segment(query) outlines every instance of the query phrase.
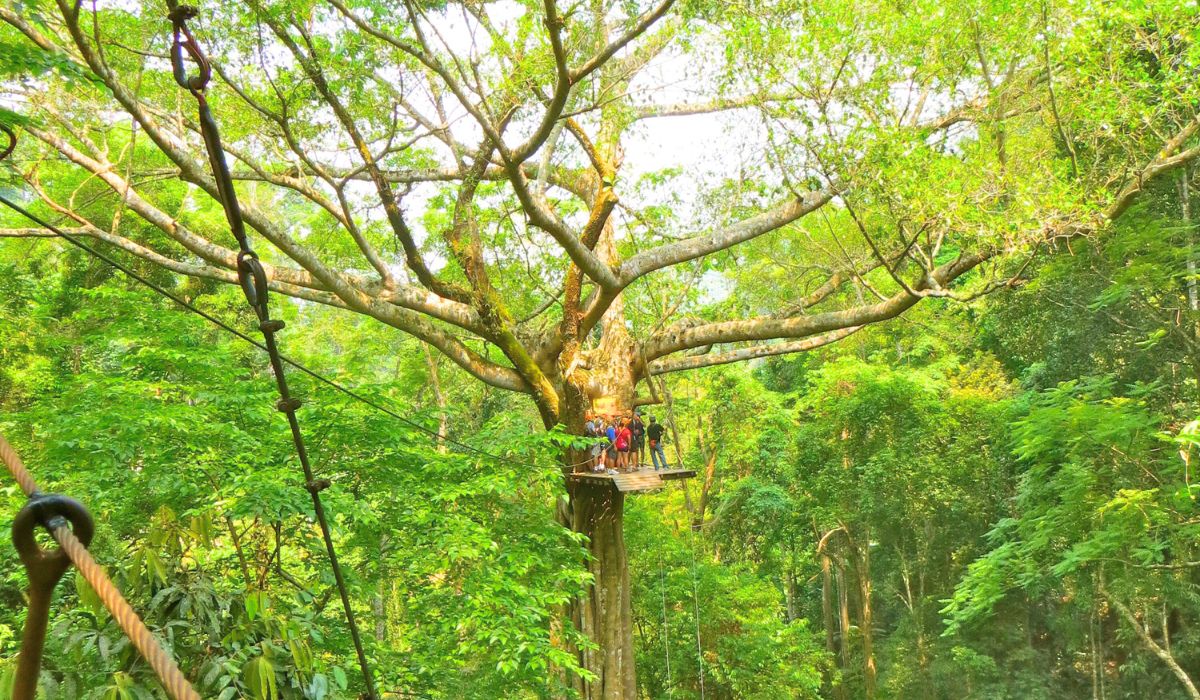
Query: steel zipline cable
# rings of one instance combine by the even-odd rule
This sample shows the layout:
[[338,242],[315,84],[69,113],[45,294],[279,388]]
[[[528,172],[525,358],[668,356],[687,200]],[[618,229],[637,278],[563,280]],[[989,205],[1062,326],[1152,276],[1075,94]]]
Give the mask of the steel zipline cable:
[[[62,522],[66,516],[42,515],[50,505],[57,508],[74,507],[83,514],[77,518],[90,536],[91,519],[82,507],[70,499],[41,494],[33,478],[9,445],[0,436],[0,456],[12,476],[37,509],[23,524],[32,542],[32,528],[39,520],[44,521],[68,559],[54,563],[62,569],[53,577],[39,576],[37,562],[52,555],[31,549],[35,558],[30,573],[31,584],[31,609],[26,622],[27,628],[20,658],[13,700],[32,700],[36,692],[36,683],[49,610],[50,593],[69,563],[74,563],[159,678],[173,700],[198,700],[199,696],[119,592],[86,551],[86,543]],[[0,203],[60,238],[190,312],[259,350],[268,351],[267,346],[145,277],[130,267],[62,230],[1,194]],[[441,434],[403,416],[394,410],[282,354],[281,361],[320,383],[417,431],[476,456],[500,463],[537,467],[488,452]],[[0,125],[0,131],[10,134],[8,129]],[[11,152],[15,137],[10,145],[5,151]]]
[[[274,334],[286,327],[283,321],[270,318],[267,275],[249,241],[215,121],[204,94],[211,76],[211,66],[185,23],[196,14],[196,9],[166,0],[173,29],[171,60],[174,78],[197,99],[199,123],[217,187],[217,196],[239,247],[236,266],[238,283],[257,318],[264,341],[257,341],[136,272],[128,266],[57,228],[0,194],[0,203],[161,295],[268,354],[279,395],[275,408],[286,415],[295,449],[319,525],[365,685],[365,697],[374,700],[378,697],[320,494],[331,482],[315,478],[297,416],[302,400],[291,396],[284,368],[290,366],[320,382],[419,431],[483,457],[510,464],[514,461],[461,443],[410,420],[281,354]],[[12,448],[0,437],[0,457],[30,500],[14,520],[13,537],[30,578],[30,599],[13,699],[32,700],[35,696],[52,594],[55,586],[72,563],[76,566],[160,679],[173,700],[199,700],[199,695],[86,550],[93,531],[92,519],[83,506],[67,497],[42,494]],[[49,553],[38,548],[33,533],[38,523],[49,530],[61,549]],[[18,140],[10,126],[0,125],[9,142],[0,153],[0,161],[12,153]],[[199,68],[198,74],[188,75],[184,52]],[[565,471],[578,465],[562,465]]]
[[[145,277],[123,263],[80,240],[83,236],[67,233],[0,193],[0,203],[37,225],[117,270],[135,281],[246,343],[266,352],[267,348],[264,344]],[[432,440],[446,443],[474,456],[501,464],[523,466],[538,469],[540,465],[524,462],[487,451],[442,434],[409,418],[371,398],[333,379],[327,377],[287,355],[281,355],[282,362],[320,383],[427,436]],[[559,465],[565,468],[588,464],[590,459],[575,464]]]

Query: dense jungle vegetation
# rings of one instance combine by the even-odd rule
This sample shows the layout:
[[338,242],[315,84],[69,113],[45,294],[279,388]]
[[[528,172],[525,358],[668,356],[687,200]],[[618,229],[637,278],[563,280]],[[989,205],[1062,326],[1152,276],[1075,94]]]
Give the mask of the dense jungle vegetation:
[[[211,2],[190,22],[216,66],[210,92],[250,231],[268,270],[285,353],[426,428],[426,433],[295,371],[289,374],[325,500],[381,698],[955,699],[1200,699],[1200,503],[1200,289],[1197,236],[1200,141],[1200,9],[1174,0],[902,2],[555,0]],[[355,699],[365,689],[266,356],[9,209],[0,207],[0,428],[44,487],[87,503],[98,524],[91,550],[206,699]],[[170,77],[171,26],[160,3],[4,0],[0,8],[0,124],[16,146],[0,167],[0,193],[252,336],[258,323],[236,283],[237,260],[196,121],[195,100]],[[56,595],[40,684],[43,699],[149,700],[167,696],[83,578],[68,573]],[[665,423],[667,456],[696,476],[625,497],[571,480],[588,412],[602,401]],[[25,615],[26,573],[11,546],[0,547],[0,697],[9,698]],[[25,495],[0,481],[0,526],[6,533]]]

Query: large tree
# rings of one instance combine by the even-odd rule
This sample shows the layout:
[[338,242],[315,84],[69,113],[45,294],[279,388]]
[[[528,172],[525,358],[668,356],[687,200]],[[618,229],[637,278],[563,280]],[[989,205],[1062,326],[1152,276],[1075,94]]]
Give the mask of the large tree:
[[[527,395],[545,424],[580,432],[591,401],[604,396],[621,408],[656,400],[654,375],[813,349],[900,314],[927,297],[966,299],[1016,283],[1037,250],[1095,234],[1131,207],[1145,183],[1197,157],[1197,13],[1171,0],[1123,0],[1067,6],[998,0],[962,2],[630,0],[257,0],[204,4],[194,26],[216,69],[210,92],[249,227],[256,235],[275,292],[365,315],[423,340],[483,383]],[[52,56],[61,73],[4,83],[5,98],[22,113],[25,137],[11,162],[39,204],[79,234],[181,275],[234,284],[237,256],[214,201],[218,189],[204,155],[191,97],[174,85],[168,61],[170,27],[160,2],[93,3],[42,0],[0,6],[2,47]],[[595,679],[577,681],[587,698],[633,697],[636,691],[620,493],[569,482],[560,518],[590,538],[594,593],[575,605],[574,621],[599,647],[579,652]],[[51,160],[66,161],[86,176],[45,178]],[[45,231],[13,223],[0,237],[44,237]]]

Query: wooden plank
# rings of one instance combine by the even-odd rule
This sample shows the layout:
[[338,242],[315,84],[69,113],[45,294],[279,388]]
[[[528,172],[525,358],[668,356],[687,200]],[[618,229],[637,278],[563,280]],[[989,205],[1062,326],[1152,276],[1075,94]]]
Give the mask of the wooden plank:
[[644,468],[638,471],[613,474],[591,472],[570,474],[569,478],[577,481],[600,485],[606,483],[611,484],[623,493],[632,493],[656,490],[662,488],[665,480],[677,480],[691,478],[696,475],[695,470],[681,469],[654,470],[650,468]]
[[696,476],[696,471],[688,469],[669,469],[665,470],[660,470],[658,473],[663,480],[674,480],[692,478]]
[[623,473],[612,476],[613,483],[622,493],[654,490],[663,487],[663,482],[659,475],[652,472],[645,472]]

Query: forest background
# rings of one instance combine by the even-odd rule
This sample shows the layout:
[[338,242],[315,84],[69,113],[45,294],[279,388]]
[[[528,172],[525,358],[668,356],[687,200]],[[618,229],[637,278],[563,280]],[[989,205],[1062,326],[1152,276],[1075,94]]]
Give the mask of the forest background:
[[[1191,467],[1200,444],[1200,309],[1190,156],[1142,183],[1128,203],[1114,165],[1195,151],[1196,7],[1141,2],[1064,10],[993,2],[979,32],[998,42],[1010,28],[1041,53],[1051,20],[1075,30],[1056,34],[1055,52],[1069,51],[1057,98],[1034,78],[1038,101],[974,119],[972,129],[941,142],[938,157],[887,151],[889,139],[853,146],[886,151],[879,189],[848,195],[821,221],[809,218],[624,291],[624,320],[636,330],[742,314],[810,293],[823,263],[806,250],[861,232],[854,204],[878,217],[891,195],[930,200],[939,217],[973,219],[944,189],[997,179],[1013,190],[991,194],[1015,228],[1049,210],[1094,213],[1115,198],[1122,210],[1099,228],[1031,240],[1004,233],[1002,262],[968,276],[964,293],[929,294],[902,315],[809,351],[657,375],[650,413],[669,424],[667,454],[698,473],[693,481],[627,500],[625,523],[638,694],[653,698],[1200,698],[1200,516]],[[7,212],[0,240],[0,427],[46,486],[86,502],[99,519],[94,551],[207,698],[351,698],[360,688],[320,541],[261,354]],[[554,522],[565,433],[542,430],[544,413],[525,396],[489,386],[422,340],[326,304],[280,302],[286,352],[445,436],[502,457],[494,460],[461,450],[297,375],[304,424],[319,470],[337,485],[326,493],[381,687],[403,698],[559,697],[573,692],[568,676],[590,673],[569,647],[590,644],[561,614],[592,583],[583,538]],[[58,598],[42,682],[46,698],[156,699],[162,691],[85,584],[72,576]],[[3,191],[79,230],[79,216],[148,235],[112,190],[59,154],[50,135],[6,165]],[[755,184],[729,172],[694,197],[688,172],[642,167],[634,186],[650,204],[627,230],[672,228],[687,213],[707,222],[794,183]],[[11,21],[0,27],[3,74],[20,96],[47,89],[51,105],[108,98],[104,86],[52,52],[38,52]],[[124,168],[162,165],[131,129],[70,130],[91,116],[5,109],[10,129],[67,133]],[[138,268],[208,311],[249,329],[252,317],[238,289],[202,276],[184,278],[130,254]],[[0,548],[0,693],[10,681],[23,615],[24,574],[14,552]],[[853,275],[834,300],[852,309],[873,295],[905,292],[905,269],[884,264]],[[770,26],[693,4],[686,11],[741,38],[744,62],[779,39]],[[194,192],[171,172],[148,167],[138,185],[159,200],[182,205]],[[538,298],[543,269],[493,263],[505,289]],[[1042,180],[1036,193],[1015,180],[1041,176],[1027,161],[1067,183],[1110,193],[1094,201]],[[190,205],[191,225],[218,231],[221,211],[212,201]],[[929,27],[877,11],[907,31],[892,48],[908,52]],[[490,243],[513,247],[516,234],[499,217],[485,221]],[[6,485],[0,524],[5,530],[23,501],[15,485]],[[869,261],[872,243],[865,230],[848,255]],[[1174,125],[1186,131],[1172,153],[1158,150]],[[100,13],[110,29],[130,20],[119,8]],[[453,201],[430,196],[426,220]],[[304,205],[285,201],[289,216],[305,215]],[[341,256],[346,244],[319,240]]]

